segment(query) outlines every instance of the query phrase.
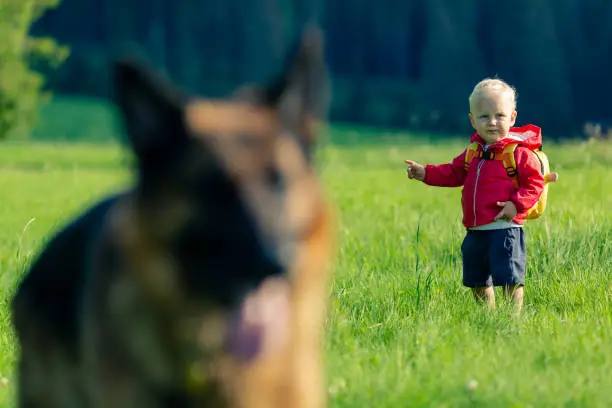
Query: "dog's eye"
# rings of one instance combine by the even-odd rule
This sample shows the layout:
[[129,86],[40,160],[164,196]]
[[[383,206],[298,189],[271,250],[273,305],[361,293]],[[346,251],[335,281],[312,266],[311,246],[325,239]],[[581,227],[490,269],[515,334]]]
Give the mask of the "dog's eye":
[[281,173],[278,168],[272,167],[267,167],[265,176],[267,184],[271,187],[277,189],[282,189],[284,181],[283,177]]
[[241,134],[237,136],[238,145],[244,148],[251,150],[249,149],[253,149],[258,146],[257,145],[257,141],[255,137],[253,135],[249,134]]

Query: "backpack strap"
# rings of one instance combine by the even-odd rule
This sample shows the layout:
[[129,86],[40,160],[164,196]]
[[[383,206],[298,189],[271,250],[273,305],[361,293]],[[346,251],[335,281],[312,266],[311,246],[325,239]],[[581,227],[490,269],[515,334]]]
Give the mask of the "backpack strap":
[[472,142],[468,147],[466,150],[464,163],[464,167],[465,171],[467,171],[471,162],[475,157],[479,157],[482,153],[479,150],[480,144],[476,142]]
[[502,161],[507,174],[512,180],[515,188],[519,188],[518,178],[517,167],[515,159],[515,150],[518,144],[512,143],[505,146],[502,152]]
[[[493,155],[486,159],[493,160],[501,160],[508,176],[513,182],[515,188],[519,188],[517,168],[515,157],[515,151],[518,144],[516,143],[510,143],[504,147],[501,156],[497,155]],[[472,142],[466,150],[464,168],[467,171],[472,160],[476,157],[483,157],[483,153],[480,149],[480,144],[476,142]]]

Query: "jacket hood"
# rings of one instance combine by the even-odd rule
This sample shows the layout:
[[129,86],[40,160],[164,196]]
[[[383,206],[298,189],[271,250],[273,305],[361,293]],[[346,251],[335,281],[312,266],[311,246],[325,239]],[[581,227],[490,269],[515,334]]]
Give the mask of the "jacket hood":
[[[542,144],[541,128],[533,124],[530,124],[519,127],[511,127],[508,135],[504,139],[500,140],[490,146],[497,148],[502,149],[507,145],[512,143],[516,143],[529,149],[532,150],[539,148]],[[477,142],[484,145],[486,143],[482,137],[476,132],[471,137],[470,142]]]

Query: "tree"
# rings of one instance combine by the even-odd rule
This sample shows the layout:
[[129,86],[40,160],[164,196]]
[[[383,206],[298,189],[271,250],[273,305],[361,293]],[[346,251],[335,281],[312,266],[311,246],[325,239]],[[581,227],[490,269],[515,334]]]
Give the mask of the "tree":
[[50,97],[50,93],[44,90],[44,77],[32,68],[43,63],[55,69],[68,57],[68,47],[58,45],[52,38],[46,37],[37,38],[31,37],[29,33],[31,25],[48,9],[58,6],[59,0],[2,0],[0,7],[0,61],[0,140],[16,135],[26,135],[36,121],[40,107]]
[[421,112],[423,123],[427,129],[444,132],[449,131],[454,133],[471,131],[467,115],[469,110],[468,97],[474,85],[484,74],[482,63],[483,55],[477,47],[476,32],[471,28],[478,25],[476,0],[428,0],[427,5],[427,33],[423,47],[422,79],[423,107],[425,111]]
[[534,123],[543,128],[547,138],[551,136],[562,137],[573,133],[575,127],[574,118],[574,95],[570,80],[570,75],[566,55],[568,44],[561,42],[562,34],[568,28],[555,25],[556,8],[560,7],[555,0],[516,0],[512,2],[501,2],[495,10],[491,9],[487,0],[479,0],[480,20],[487,23],[480,36],[480,47],[484,50],[492,50],[490,57],[486,58],[489,75],[497,75],[518,89],[518,115],[517,124]]

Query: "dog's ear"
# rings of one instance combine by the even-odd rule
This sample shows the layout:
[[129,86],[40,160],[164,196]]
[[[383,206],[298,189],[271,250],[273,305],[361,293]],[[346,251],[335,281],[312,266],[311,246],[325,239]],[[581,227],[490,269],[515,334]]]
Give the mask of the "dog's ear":
[[265,97],[264,103],[277,109],[281,122],[290,130],[302,134],[305,119],[322,119],[327,111],[329,100],[329,86],[324,53],[323,37],[321,31],[315,27],[308,27],[303,32],[288,54],[286,64],[280,76],[266,88],[264,93]]
[[144,67],[142,63],[132,60],[121,60],[114,65],[114,97],[124,124],[128,139],[139,161],[153,161],[174,145],[178,144],[187,137],[183,121],[183,109],[185,102],[184,97],[162,76]]

